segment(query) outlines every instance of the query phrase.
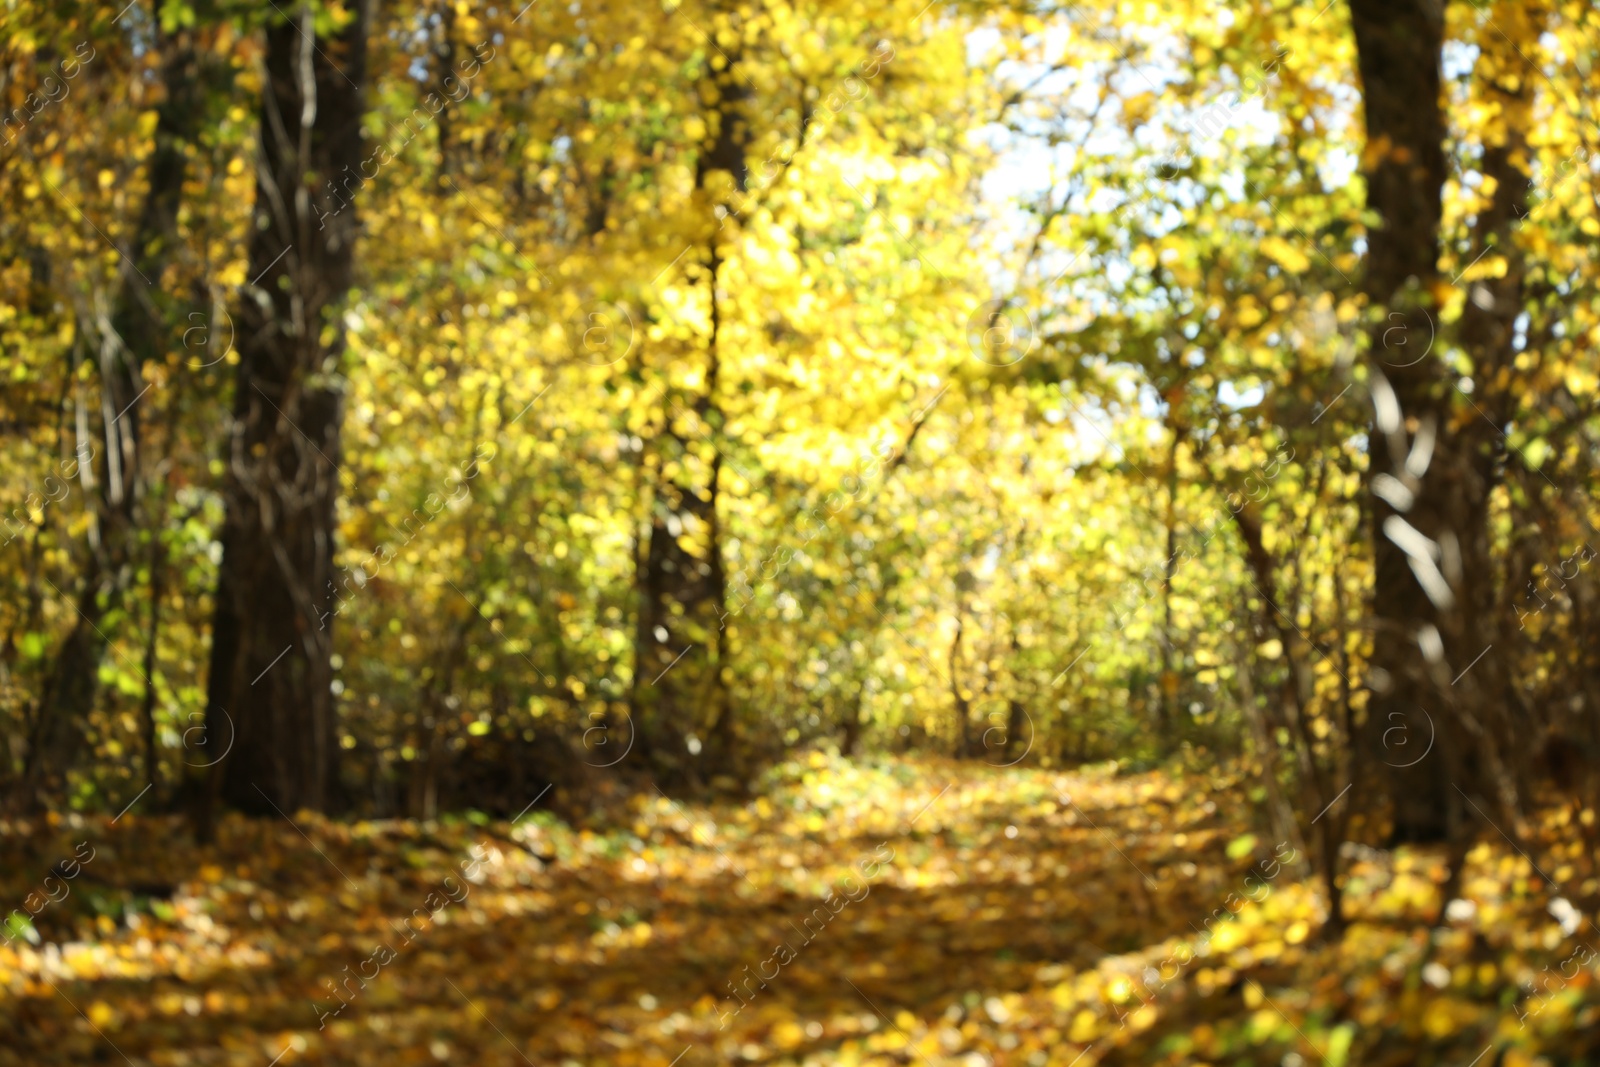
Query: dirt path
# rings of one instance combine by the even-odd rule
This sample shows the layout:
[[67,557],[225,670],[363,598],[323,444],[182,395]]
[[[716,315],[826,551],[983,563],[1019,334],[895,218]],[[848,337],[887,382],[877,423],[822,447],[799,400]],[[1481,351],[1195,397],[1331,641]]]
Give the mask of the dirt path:
[[[92,837],[97,851],[58,906],[59,922],[124,903],[103,885],[174,882],[172,899],[144,899],[132,918],[99,917],[96,939],[0,951],[9,1039],[0,1049],[0,1067],[62,1063],[209,1065],[603,1064],[692,1067],[733,1062],[810,1064],[1192,1062],[1197,1043],[1263,1045],[1320,1055],[1352,1043],[1339,1018],[1319,1014],[1303,973],[1316,900],[1298,884],[1261,877],[1273,846],[1241,837],[1239,811],[1219,811],[1206,782],[992,770],[947,762],[846,764],[821,761],[792,768],[770,795],[745,806],[691,807],[658,796],[635,804],[631,824],[603,833],[575,831],[536,811],[516,825],[227,821],[216,850],[195,854],[168,821],[129,819],[117,827],[57,828],[58,848]],[[1239,921],[1207,924],[1231,900]]]

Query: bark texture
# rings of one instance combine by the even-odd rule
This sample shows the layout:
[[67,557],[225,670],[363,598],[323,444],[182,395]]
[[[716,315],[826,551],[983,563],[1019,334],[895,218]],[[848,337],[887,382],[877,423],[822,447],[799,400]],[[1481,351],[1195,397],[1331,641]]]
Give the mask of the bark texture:
[[179,210],[189,147],[197,139],[203,122],[205,82],[214,65],[203,62],[189,30],[165,35],[157,17],[153,30],[161,61],[158,69],[163,91],[147,173],[148,189],[139,217],[131,262],[124,260],[121,278],[111,299],[82,302],[77,314],[80,342],[79,358],[93,362],[100,382],[99,441],[79,440],[78,455],[91,516],[87,555],[76,597],[75,622],[53,663],[33,717],[19,799],[24,805],[42,805],[64,788],[64,778],[83,744],[85,727],[99,694],[99,672],[107,651],[108,633],[125,604],[136,568],[139,534],[145,528],[141,406],[148,401],[142,367],[167,357],[176,339],[159,282],[179,240]]
[[247,812],[266,814],[333,807],[337,794],[337,735],[331,680],[331,597],[342,405],[339,366],[345,342],[339,314],[350,286],[357,219],[348,183],[336,179],[361,172],[367,20],[366,5],[355,5],[350,20],[333,37],[317,38],[308,8],[297,8],[267,30],[255,230],[249,250],[251,281],[238,318],[239,360],[227,461],[224,551],[216,599],[207,711],[208,743],[230,754],[213,768],[211,795]]
[[[1448,286],[1438,267],[1446,130],[1441,97],[1440,58],[1444,20],[1441,0],[1351,0],[1366,111],[1368,204],[1382,222],[1369,235],[1366,288],[1373,311],[1368,350],[1376,420],[1370,439],[1368,486],[1375,558],[1373,692],[1368,712],[1368,739],[1386,770],[1394,843],[1455,839],[1481,812],[1478,796],[1494,807],[1516,805],[1515,773],[1505,757],[1521,748],[1508,717],[1504,673],[1489,651],[1496,640],[1496,586],[1488,524],[1490,497],[1501,468],[1504,413],[1495,389],[1498,368],[1510,359],[1511,324],[1520,309],[1520,269],[1491,285],[1471,283],[1467,312],[1459,326],[1460,340],[1476,361],[1477,400],[1460,393],[1454,377],[1440,359],[1438,304]],[[1480,251],[1509,243],[1509,224],[1526,196],[1526,176],[1513,171],[1514,142],[1490,146],[1484,164],[1500,184],[1473,237]]]
[[[658,777],[695,784],[707,775],[734,772],[738,742],[727,690],[722,678],[728,611],[718,499],[723,458],[723,417],[718,398],[720,380],[722,231],[730,213],[710,233],[705,251],[710,322],[704,387],[691,397],[668,388],[664,426],[656,444],[659,473],[650,514],[648,544],[637,579],[638,596],[633,709],[642,754]],[[712,175],[722,171],[740,194],[748,187],[748,120],[744,112],[750,93],[735,71],[736,51],[722,69],[707,76],[704,91],[712,132],[696,166],[696,187],[708,209],[723,208]]]

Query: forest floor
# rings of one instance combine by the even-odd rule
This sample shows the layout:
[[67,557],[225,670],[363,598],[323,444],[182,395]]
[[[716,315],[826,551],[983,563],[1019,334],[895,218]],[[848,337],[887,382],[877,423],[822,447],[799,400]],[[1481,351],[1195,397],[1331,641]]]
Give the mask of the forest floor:
[[[1594,928],[1564,904],[1512,846],[1479,846],[1469,862],[1459,901],[1438,928],[1440,856],[1363,850],[1348,863],[1350,931],[1338,946],[1318,938],[1323,906],[1288,846],[1251,838],[1240,784],[1197,776],[1006,770],[938,760],[847,762],[816,756],[779,769],[765,794],[748,803],[703,806],[637,796],[608,830],[571,828],[535,806],[515,824],[478,818],[428,823],[225,820],[216,846],[199,850],[171,817],[53,818],[45,825],[0,824],[0,883],[8,907],[38,907],[37,927],[13,922],[11,947],[0,943],[0,1067],[127,1062],[131,1065],[558,1065],[863,1064],[1060,1065],[1106,1063],[1377,1064],[1582,1062],[1600,1047]],[[1575,877],[1553,852],[1539,863],[1559,880]]]

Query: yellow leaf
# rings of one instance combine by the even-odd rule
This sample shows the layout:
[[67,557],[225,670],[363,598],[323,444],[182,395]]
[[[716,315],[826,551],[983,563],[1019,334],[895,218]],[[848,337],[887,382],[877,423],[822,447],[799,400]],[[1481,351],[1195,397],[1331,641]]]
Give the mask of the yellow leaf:
[[1302,273],[1310,267],[1310,259],[1297,244],[1293,244],[1278,235],[1270,235],[1262,240],[1260,244],[1261,250],[1287,272],[1294,274]]

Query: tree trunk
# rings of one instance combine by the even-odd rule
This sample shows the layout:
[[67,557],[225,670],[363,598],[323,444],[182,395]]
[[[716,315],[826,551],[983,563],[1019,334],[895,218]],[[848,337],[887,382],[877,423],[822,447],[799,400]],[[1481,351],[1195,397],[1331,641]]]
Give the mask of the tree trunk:
[[1469,492],[1459,504],[1465,517],[1460,536],[1464,587],[1461,598],[1462,630],[1467,638],[1459,662],[1453,662],[1453,685],[1483,728],[1482,749],[1485,777],[1478,782],[1479,803],[1513,817],[1528,780],[1528,759],[1535,747],[1510,714],[1514,701],[1503,654],[1507,647],[1500,629],[1501,589],[1495,578],[1490,526],[1490,495],[1500,480],[1506,453],[1500,428],[1511,418],[1516,407],[1510,380],[1517,356],[1515,323],[1525,307],[1526,259],[1513,234],[1527,213],[1531,179],[1527,170],[1533,94],[1518,42],[1530,50],[1542,34],[1546,13],[1539,4],[1496,3],[1491,23],[1480,36],[1476,80],[1499,120],[1486,131],[1480,172],[1495,185],[1486,205],[1477,212],[1469,263],[1480,263],[1497,254],[1505,268],[1495,276],[1463,282],[1469,292],[1458,327],[1460,341],[1472,364],[1474,415],[1462,429]]
[[659,445],[663,465],[677,467],[677,477],[664,477],[656,493],[651,522],[648,549],[638,581],[640,601],[635,643],[636,676],[634,721],[639,730],[639,748],[658,773],[672,780],[699,776],[690,769],[702,740],[694,731],[698,723],[721,717],[706,714],[719,707],[721,627],[724,581],[716,513],[717,461],[697,478],[693,443],[669,429]]
[[855,755],[859,744],[862,723],[860,717],[865,687],[863,683],[858,683],[853,696],[845,702],[840,727],[840,743],[841,755],[848,757]]
[[1012,624],[1010,640],[1012,692],[1008,700],[1008,714],[1002,746],[1001,758],[1006,766],[1010,766],[1024,758],[1032,748],[1033,731],[1017,686],[1017,676],[1023,668],[1020,636],[1017,626]]
[[[722,263],[719,226],[709,234],[707,270],[710,317],[705,385],[685,409],[668,390],[664,429],[656,444],[661,473],[651,514],[648,550],[636,581],[639,600],[635,645],[634,722],[638,726],[640,751],[658,774],[670,780],[700,781],[702,767],[724,775],[734,770],[735,726],[723,680],[726,589],[718,499],[722,453],[722,414],[718,400],[722,324],[719,279]],[[713,171],[727,171],[741,194],[746,189],[748,124],[742,108],[750,93],[734,71],[737,52],[723,69],[707,79],[711,137],[697,161],[696,188],[709,212],[718,206],[711,201],[706,182]],[[695,731],[703,723],[707,737]]]
[[[1442,4],[1437,0],[1351,0],[1352,19],[1364,92],[1368,205],[1380,221],[1369,233],[1365,286],[1371,309],[1369,356],[1377,420],[1370,438],[1367,483],[1371,506],[1375,581],[1372,606],[1375,632],[1368,723],[1372,737],[1407,738],[1411,747],[1389,757],[1394,841],[1445,840],[1459,818],[1451,782],[1459,773],[1465,729],[1447,709],[1444,690],[1449,686],[1438,645],[1452,658],[1462,653],[1459,640],[1448,640],[1461,570],[1454,531],[1461,529],[1459,502],[1477,489],[1467,483],[1462,444],[1452,427],[1446,368],[1429,349],[1438,324],[1435,313],[1445,160],[1441,90]],[[1426,756],[1414,759],[1432,720],[1435,743]],[[1427,449],[1407,446],[1432,439],[1431,462],[1422,462]]]
[[1168,430],[1172,435],[1167,467],[1166,504],[1164,518],[1167,554],[1163,572],[1162,589],[1163,628],[1162,633],[1161,721],[1162,749],[1169,754],[1177,747],[1179,714],[1177,704],[1179,680],[1176,668],[1172,601],[1173,585],[1177,567],[1177,525],[1176,502],[1178,491],[1178,477],[1177,466],[1181,439],[1179,426],[1171,425]]
[[[332,178],[361,171],[367,19],[365,4],[357,4],[335,37],[315,38],[310,10],[304,6],[266,31],[266,74],[260,118],[262,160],[258,172],[255,227],[250,245],[250,287],[238,319],[239,358],[225,488],[226,515],[214,621],[207,708],[207,734],[219,747],[231,737],[230,755],[213,768],[209,794],[253,814],[327,809],[335,800],[338,750],[331,680],[331,593],[342,401],[336,378],[345,342],[340,314],[350,286],[357,222],[353,205],[330,194]],[[201,815],[202,835],[209,823],[211,803]]]
[[159,755],[156,739],[156,687],[154,681],[157,664],[166,561],[166,552],[159,531],[152,531],[148,557],[150,611],[143,659],[144,663],[145,686],[141,711],[142,745],[144,760],[144,777],[149,787],[154,791],[159,775]]
[[148,163],[148,187],[134,242],[136,266],[125,261],[114,305],[109,309],[90,307],[80,311],[78,326],[85,342],[96,349],[101,388],[103,467],[83,480],[92,509],[88,554],[77,597],[75,622],[55,661],[43,690],[19,792],[23,803],[40,804],[65,785],[63,777],[83,742],[83,729],[99,693],[99,673],[108,645],[105,623],[122,605],[134,573],[133,555],[141,523],[141,404],[146,390],[140,367],[165,355],[171,341],[157,283],[176,243],[187,146],[197,138],[204,112],[202,61],[187,30],[171,37],[160,31],[158,16],[156,34],[161,55],[160,78],[166,97],[158,107],[153,149]]
[[[1277,575],[1278,563],[1265,546],[1260,521],[1251,508],[1246,507],[1232,513],[1242,542],[1257,592],[1263,601],[1261,616],[1263,626],[1277,637],[1286,668],[1279,704],[1287,721],[1286,725],[1297,770],[1303,807],[1321,811],[1329,801],[1331,789],[1327,774],[1316,758],[1316,744],[1308,720],[1311,689],[1300,642],[1311,645],[1309,637],[1303,638],[1287,614],[1296,610],[1295,602],[1284,599],[1278,588]],[[1334,862],[1337,845],[1335,841],[1326,855],[1329,863]],[[1264,731],[1258,731],[1258,743],[1264,740]],[[1301,844],[1297,831],[1296,846]]]
[[958,728],[956,757],[968,758],[974,755],[977,748],[972,736],[971,711],[971,701],[960,681],[960,663],[961,647],[964,634],[964,605],[957,604],[957,624],[950,648],[948,660],[949,679],[954,711]]
[[[1247,644],[1242,640],[1237,646],[1237,675],[1240,706],[1249,729],[1251,742],[1259,760],[1263,784],[1267,798],[1267,816],[1274,834],[1280,840],[1297,839],[1298,833],[1293,808],[1283,793],[1278,756],[1280,748],[1258,703],[1252,680],[1254,657]],[[1244,634],[1246,641],[1254,641],[1253,627]]]

